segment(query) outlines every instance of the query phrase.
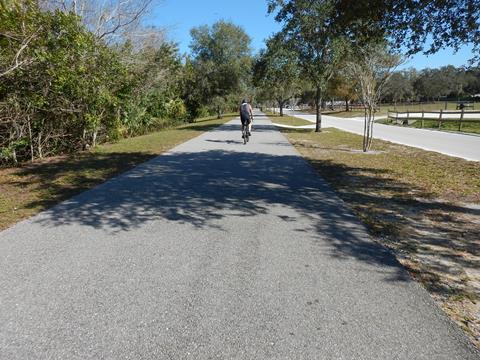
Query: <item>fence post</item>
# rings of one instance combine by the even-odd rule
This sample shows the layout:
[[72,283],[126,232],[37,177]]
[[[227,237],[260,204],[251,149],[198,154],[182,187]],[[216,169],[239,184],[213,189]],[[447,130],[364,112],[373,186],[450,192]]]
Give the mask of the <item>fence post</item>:
[[403,124],[408,126],[409,124],[409,110],[407,110],[407,116],[406,125],[405,123]]
[[424,127],[424,110],[422,110],[421,126],[422,130]]
[[439,129],[441,129],[442,119],[443,111],[441,108],[439,118]]
[[464,117],[464,109],[462,109],[460,118],[458,131],[460,132],[462,127],[462,121]]

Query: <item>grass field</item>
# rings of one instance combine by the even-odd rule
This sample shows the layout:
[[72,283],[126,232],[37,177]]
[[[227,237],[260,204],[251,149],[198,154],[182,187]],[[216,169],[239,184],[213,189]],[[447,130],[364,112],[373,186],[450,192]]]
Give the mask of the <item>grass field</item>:
[[[387,115],[388,110],[395,110],[400,112],[413,111],[438,111],[442,109],[445,110],[445,102],[433,102],[435,103],[423,104],[419,105],[415,104],[401,104],[396,106],[390,105],[380,105],[379,110],[375,115],[380,116]],[[354,117],[364,117],[364,110],[353,110],[349,112],[343,111],[325,111],[324,113],[332,116],[349,118]],[[456,110],[457,102],[447,102],[447,110]],[[480,103],[475,103],[475,110],[480,110]]]
[[94,186],[182,143],[236,117],[236,115],[227,115],[222,119],[206,118],[197,120],[195,123],[183,125],[142,136],[125,139],[113,144],[101,145],[89,152],[84,152],[69,156],[51,158],[32,164],[25,164],[21,167],[0,169],[0,230],[31,216],[57,203]]
[[480,320],[478,316],[480,309],[480,210],[480,163],[468,161],[418,149],[375,140],[373,151],[367,154],[360,152],[363,137],[327,127],[322,133],[288,129],[282,130],[296,148],[329,183],[365,224],[375,240],[390,248],[415,278],[419,280],[438,302],[441,307],[461,326],[476,344],[480,347]]
[[[459,126],[457,122],[443,121],[439,129],[439,122],[436,120],[424,120],[423,127],[421,120],[417,120],[417,121],[408,125],[399,125],[393,124],[391,120],[384,119],[379,121],[379,123],[388,124],[388,125],[405,126],[417,128],[434,129],[439,130],[459,132]],[[480,134],[480,121],[463,121],[461,128],[461,132],[467,133]]]
[[285,116],[274,115],[270,113],[268,115],[273,123],[275,123],[285,125],[295,126],[312,125],[313,123],[306,120],[290,116],[283,115]]

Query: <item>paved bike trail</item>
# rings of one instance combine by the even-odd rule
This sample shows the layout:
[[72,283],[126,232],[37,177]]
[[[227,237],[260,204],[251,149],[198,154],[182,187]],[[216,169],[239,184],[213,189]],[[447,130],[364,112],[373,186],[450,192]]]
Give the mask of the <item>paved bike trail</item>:
[[265,118],[257,117],[250,143],[242,145],[238,120],[202,135],[118,177],[0,233],[0,359],[377,359],[476,359],[480,358],[456,326],[448,320],[419,285],[412,281],[390,254],[371,240],[363,227],[342,202],[302,159],[284,137]]

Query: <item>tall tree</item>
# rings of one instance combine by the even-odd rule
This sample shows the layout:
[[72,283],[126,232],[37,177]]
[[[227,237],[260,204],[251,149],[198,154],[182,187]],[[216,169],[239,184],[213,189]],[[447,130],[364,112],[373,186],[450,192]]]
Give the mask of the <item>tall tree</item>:
[[282,35],[285,41],[297,55],[304,74],[311,82],[315,90],[316,126],[316,132],[321,131],[322,116],[321,111],[321,104],[329,83],[345,49],[343,40],[333,30],[331,23],[334,8],[332,0],[313,1],[309,0],[292,0],[287,2],[280,0],[271,0],[269,4],[269,12],[277,11],[275,19],[283,24]]
[[295,53],[285,44],[279,38],[272,38],[267,43],[267,49],[261,52],[259,57],[254,65],[254,84],[259,88],[264,89],[263,93],[268,94],[270,100],[275,100],[280,110],[280,116],[283,116],[283,109],[288,100],[289,100],[299,92],[300,88],[300,69],[297,63],[297,58]]
[[413,99],[415,95],[413,84],[415,80],[412,76],[413,72],[409,71],[400,71],[393,73],[386,85],[381,99],[395,103]]
[[251,67],[252,63],[250,43],[251,39],[242,28],[230,22],[218,21],[210,27],[206,25],[191,29],[192,41],[190,45],[192,53],[192,63],[195,69],[197,86],[201,88],[202,98],[202,103],[215,107],[219,118],[221,117],[225,105],[231,101],[232,95],[241,93],[248,85],[251,80]]

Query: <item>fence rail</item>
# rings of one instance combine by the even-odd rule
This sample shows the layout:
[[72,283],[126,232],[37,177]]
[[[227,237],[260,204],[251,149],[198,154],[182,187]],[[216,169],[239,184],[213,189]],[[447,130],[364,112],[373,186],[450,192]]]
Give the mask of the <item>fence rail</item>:
[[433,120],[438,122],[438,127],[440,130],[443,122],[458,122],[458,130],[461,131],[462,123],[467,122],[480,122],[480,111],[465,110],[463,109],[459,111],[450,111],[446,110],[434,111],[405,111],[403,112],[388,110],[388,119],[398,124],[407,125],[420,121],[423,129],[425,120]]

